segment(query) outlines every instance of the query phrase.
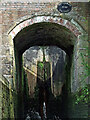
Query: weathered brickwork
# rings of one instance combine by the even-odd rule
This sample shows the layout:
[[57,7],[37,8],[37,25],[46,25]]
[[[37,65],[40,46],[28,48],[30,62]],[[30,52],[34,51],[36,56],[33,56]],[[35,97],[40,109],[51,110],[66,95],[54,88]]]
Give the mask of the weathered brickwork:
[[[21,32],[21,30],[30,26],[36,23],[46,22],[55,23],[64,27],[68,29],[75,37],[74,42],[75,42],[74,47],[73,57],[71,71],[71,91],[73,92],[77,91],[78,88],[83,86],[83,84],[81,80],[83,76],[85,73],[85,69],[86,69],[84,65],[82,65],[82,57],[80,56],[81,52],[84,56],[84,60],[87,61],[88,61],[88,52],[86,49],[87,46],[88,48],[88,26],[89,10],[88,11],[89,4],[85,3],[71,3],[72,5],[72,10],[70,13],[64,14],[59,13],[57,9],[57,4],[58,6],[59,1],[52,2],[52,1],[43,2],[37,3],[39,2],[16,2],[12,1],[14,2],[0,2],[0,98],[2,98],[3,100],[0,99],[0,118],[14,118],[14,116],[16,113],[14,111],[14,105],[13,100],[15,95],[12,94],[14,94],[12,90],[14,89],[16,90],[15,83],[16,85],[15,76],[16,73],[15,68],[15,64],[14,47],[13,38],[17,36],[17,34]],[[8,86],[4,85],[3,86],[3,81],[6,82],[8,81]],[[86,78],[86,83],[88,83],[88,78]],[[13,89],[10,86],[13,86],[14,83],[14,85]],[[4,80],[2,76],[4,76],[5,79]],[[63,42],[62,40],[62,44],[63,46]]]
[[0,81],[0,104],[1,102],[0,107],[0,119],[3,118],[7,118],[5,119],[10,118],[14,118],[14,108],[15,110],[14,103],[15,105],[14,100],[15,100],[14,97],[15,96],[13,90],[14,89],[10,89],[9,86],[10,85],[6,78],[2,77],[2,81]]
[[14,28],[10,33],[9,36],[10,34],[12,39],[16,36],[19,31],[26,27],[35,23],[44,22],[50,22],[59,24],[66,27],[67,28],[72,32],[76,35],[74,36],[79,36],[81,33],[78,29],[67,20],[60,18],[58,20],[58,17],[46,16],[37,16],[39,17],[32,18],[29,20],[27,20],[22,23],[21,23]]

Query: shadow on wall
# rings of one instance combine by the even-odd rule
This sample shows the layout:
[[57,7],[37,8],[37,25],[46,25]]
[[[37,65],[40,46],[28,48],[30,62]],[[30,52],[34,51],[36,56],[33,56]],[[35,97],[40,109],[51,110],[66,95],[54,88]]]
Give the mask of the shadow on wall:
[[59,96],[61,94],[63,85],[64,85],[66,79],[65,78],[65,58],[63,58],[67,55],[62,51],[61,50],[61,55],[59,57],[54,69],[52,77],[53,85],[52,84],[53,89],[52,87],[52,92],[54,95],[55,96]]

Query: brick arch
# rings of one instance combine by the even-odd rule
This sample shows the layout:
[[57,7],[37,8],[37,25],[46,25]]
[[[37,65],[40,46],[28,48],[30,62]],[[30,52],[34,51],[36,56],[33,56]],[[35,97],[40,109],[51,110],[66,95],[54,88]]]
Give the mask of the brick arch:
[[22,29],[35,23],[47,22],[56,23],[63,26],[67,28],[77,37],[83,33],[73,24],[69,21],[60,17],[55,16],[57,17],[49,16],[38,16],[36,17],[30,18],[20,23],[13,28],[9,33],[10,37],[11,35],[12,40]]
[[[9,34],[10,35],[12,40],[13,40],[18,33],[20,33],[21,30],[25,28],[26,30],[26,27],[30,26],[36,23],[40,23],[45,22],[55,23],[59,25],[58,26],[60,25],[65,27],[67,28],[77,37],[82,34],[81,33],[80,29],[79,31],[77,27],[67,20],[63,19],[59,17],[45,16],[36,16],[38,17],[34,17],[24,21],[15,26]],[[15,51],[16,49],[15,53],[16,51],[15,56],[15,62],[17,62],[16,67],[16,71],[15,71],[17,75],[15,79],[16,79],[16,87],[18,92],[18,96],[21,97],[21,99],[23,99],[22,96],[20,96],[20,93],[22,93],[22,84],[23,86],[22,79],[23,79],[22,76],[22,54],[18,52],[18,50],[16,47]],[[20,113],[18,112],[22,113],[21,111],[23,110],[20,108],[21,110],[17,112]],[[70,71],[69,69],[68,71]],[[21,101],[22,103],[22,100]]]

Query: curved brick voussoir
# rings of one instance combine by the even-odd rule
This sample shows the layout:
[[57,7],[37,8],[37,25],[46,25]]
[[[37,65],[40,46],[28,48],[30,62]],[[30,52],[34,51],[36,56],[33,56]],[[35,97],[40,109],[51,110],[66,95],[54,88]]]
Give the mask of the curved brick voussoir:
[[9,34],[12,38],[13,39],[22,29],[35,23],[46,22],[56,23],[66,27],[67,28],[72,32],[73,32],[76,37],[77,37],[82,34],[80,30],[74,25],[72,23],[65,19],[60,18],[62,17],[59,17],[55,16],[57,17],[53,16],[55,17],[51,16],[35,16],[37,17],[29,18],[29,19],[22,22],[19,23],[21,24],[16,25],[9,33]]

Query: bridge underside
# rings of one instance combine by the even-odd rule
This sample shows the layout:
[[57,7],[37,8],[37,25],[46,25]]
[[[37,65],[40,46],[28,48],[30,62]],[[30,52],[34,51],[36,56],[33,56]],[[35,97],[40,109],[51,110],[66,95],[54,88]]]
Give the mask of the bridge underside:
[[73,33],[70,33],[72,32],[63,26],[53,23],[47,23],[43,22],[45,23],[40,23],[34,24],[25,28],[18,34],[17,35],[14,40],[15,44],[15,46],[20,53],[22,53],[27,49],[32,46],[38,46],[36,45],[43,46],[50,46],[52,45],[57,46],[61,48],[66,51],[66,53],[70,54],[73,53],[73,48],[75,41],[76,38],[75,37]]

